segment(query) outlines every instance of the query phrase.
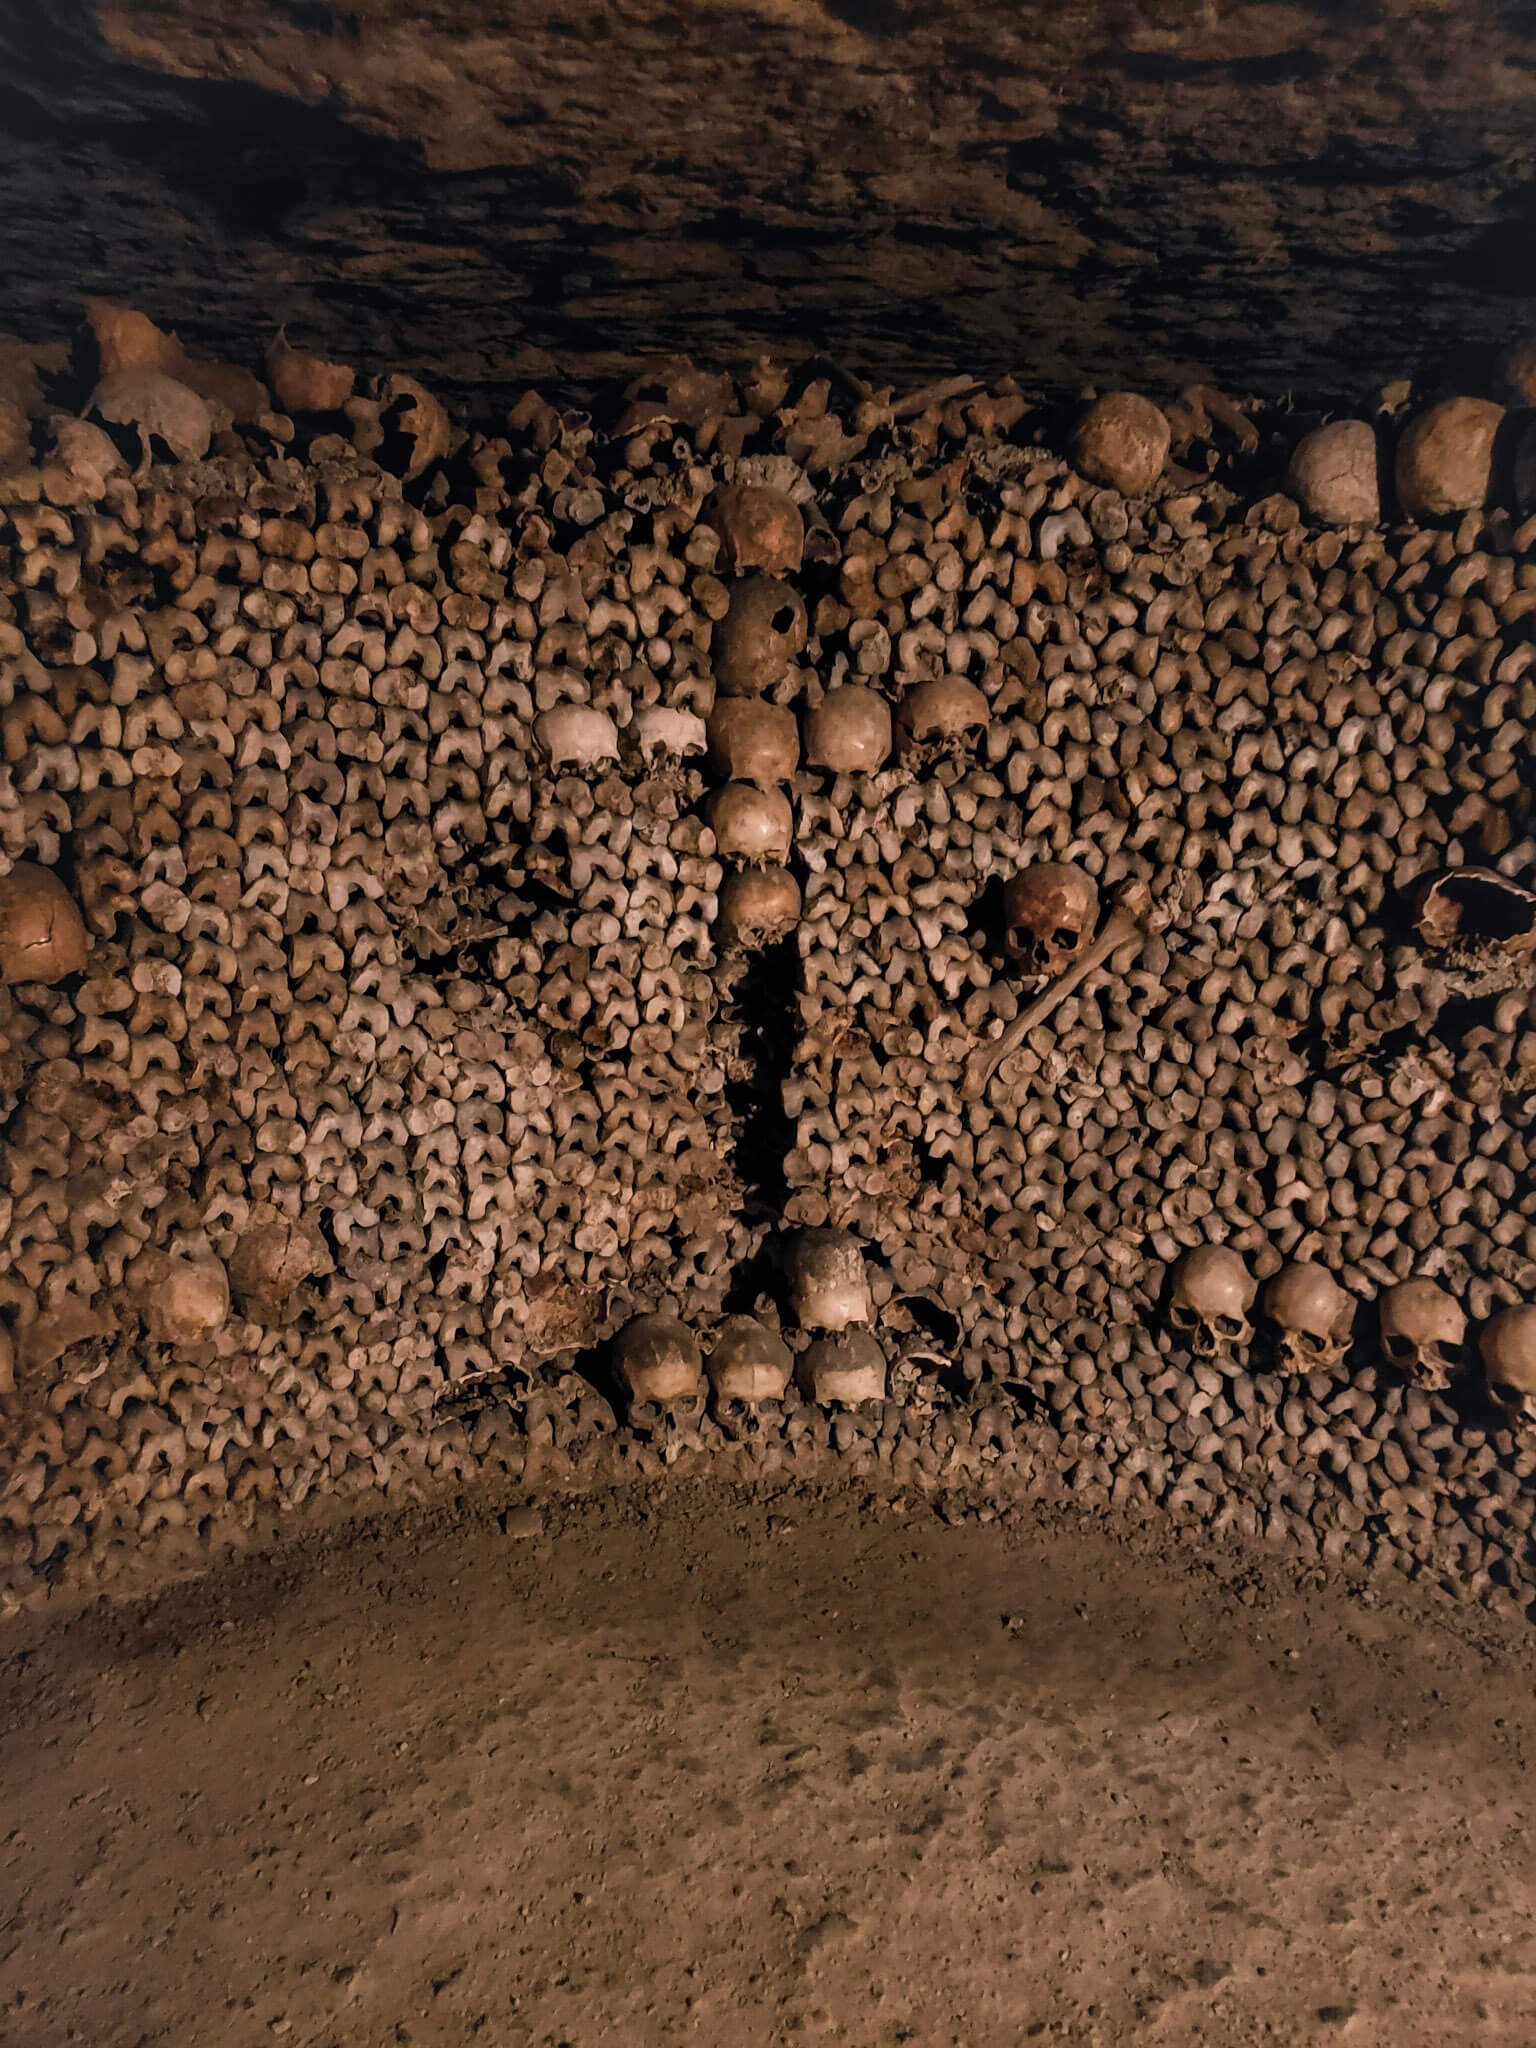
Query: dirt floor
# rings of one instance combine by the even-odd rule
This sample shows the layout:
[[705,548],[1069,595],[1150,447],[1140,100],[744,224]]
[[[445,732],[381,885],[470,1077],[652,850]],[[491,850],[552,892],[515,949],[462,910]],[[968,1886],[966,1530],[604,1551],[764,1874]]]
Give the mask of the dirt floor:
[[324,2044],[331,2048],[837,2044],[1206,2043],[1488,2044],[1536,2041],[1536,1836],[1532,1644],[1499,1625],[1393,1594],[1304,1589],[1281,1569],[1071,1519],[954,1527],[845,1496],[760,1499],[668,1485],[644,1494],[378,1523],[176,1588],[155,1602],[24,1623],[0,1640],[0,2036],[7,2048]]

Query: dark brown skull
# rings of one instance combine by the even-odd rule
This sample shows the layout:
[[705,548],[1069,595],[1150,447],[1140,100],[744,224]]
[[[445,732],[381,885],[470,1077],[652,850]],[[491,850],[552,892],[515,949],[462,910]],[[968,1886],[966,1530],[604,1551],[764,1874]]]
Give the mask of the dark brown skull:
[[1027,974],[1055,976],[1068,969],[1091,942],[1098,921],[1099,897],[1096,885],[1078,866],[1064,863],[1039,863],[1023,870],[1006,885],[1003,896],[1004,942],[1010,956]]

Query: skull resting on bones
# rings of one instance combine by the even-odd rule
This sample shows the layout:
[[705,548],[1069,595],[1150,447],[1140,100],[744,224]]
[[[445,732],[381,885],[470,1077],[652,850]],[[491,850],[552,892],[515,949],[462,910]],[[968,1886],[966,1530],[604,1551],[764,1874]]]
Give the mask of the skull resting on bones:
[[795,714],[792,709],[751,698],[724,698],[713,707],[707,726],[710,763],[726,780],[747,782],[764,789],[792,780],[799,763],[800,734]]
[[800,1358],[796,1376],[803,1393],[817,1405],[851,1407],[884,1400],[886,1391],[886,1362],[880,1346],[868,1330],[849,1328],[836,1334],[817,1338]]
[[1479,1347],[1489,1398],[1502,1412],[1508,1427],[1524,1434],[1536,1433],[1536,1307],[1521,1305],[1504,1309],[1492,1317],[1479,1336]]
[[726,877],[719,892],[715,935],[717,946],[723,950],[759,948],[782,938],[801,918],[801,893],[793,876],[784,868],[756,867],[739,870]]
[[1378,1309],[1382,1349],[1388,1363],[1418,1385],[1434,1392],[1446,1388],[1460,1365],[1466,1333],[1466,1316],[1456,1300],[1432,1280],[1417,1277],[1389,1287],[1379,1296]]
[[613,1355],[618,1377],[632,1403],[670,1404],[700,1399],[704,1390],[699,1348],[691,1332],[681,1322],[660,1313],[634,1317],[614,1338]]
[[801,568],[805,537],[804,520],[796,501],[783,491],[764,484],[740,482],[719,486],[705,507],[704,519],[721,536],[720,568],[740,574],[755,569],[774,575],[793,575]]
[[783,1400],[792,1371],[791,1353],[777,1332],[752,1316],[733,1316],[719,1327],[706,1365],[717,1405],[777,1403]]
[[790,1305],[801,1328],[834,1333],[872,1320],[872,1304],[862,1251],[854,1238],[836,1229],[807,1229],[799,1232],[790,1245],[786,1264]]
[[789,857],[793,834],[793,814],[789,800],[779,789],[762,790],[747,782],[730,782],[713,792],[706,807],[706,818],[716,838],[716,849],[721,858],[752,863],[785,863]]
[[714,629],[711,646],[711,662],[720,696],[753,696],[775,686],[805,647],[808,624],[803,600],[793,588],[777,578],[758,574],[743,578],[732,587],[727,612]]
[[1186,1253],[1173,1269],[1168,1318],[1196,1356],[1210,1358],[1245,1347],[1253,1340],[1252,1310],[1258,1287],[1241,1256],[1229,1247],[1205,1244]]
[[1282,1266],[1265,1289],[1264,1306],[1277,1331],[1281,1369],[1298,1375],[1333,1370],[1342,1362],[1349,1345],[1356,1303],[1323,1268],[1300,1261]]
[[915,684],[904,692],[897,706],[896,723],[903,753],[915,749],[956,750],[990,725],[990,707],[981,690],[961,676],[948,676]]
[[1038,863],[1022,870],[1006,884],[1003,894],[1004,944],[1009,955],[1029,975],[1058,975],[1074,964],[1092,941],[1098,920],[1099,892],[1091,878],[1079,867],[1065,863]]

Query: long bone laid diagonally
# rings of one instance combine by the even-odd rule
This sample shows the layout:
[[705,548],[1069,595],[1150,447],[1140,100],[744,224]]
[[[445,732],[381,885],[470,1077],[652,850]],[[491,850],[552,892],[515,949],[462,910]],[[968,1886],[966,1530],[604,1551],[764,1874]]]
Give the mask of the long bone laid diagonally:
[[969,1059],[961,1085],[961,1100],[980,1101],[998,1068],[1054,1010],[1074,990],[1109,957],[1130,942],[1145,940],[1152,922],[1153,897],[1145,883],[1131,882],[1122,888],[1098,935],[1076,962],[1012,1020],[999,1037],[978,1048]]

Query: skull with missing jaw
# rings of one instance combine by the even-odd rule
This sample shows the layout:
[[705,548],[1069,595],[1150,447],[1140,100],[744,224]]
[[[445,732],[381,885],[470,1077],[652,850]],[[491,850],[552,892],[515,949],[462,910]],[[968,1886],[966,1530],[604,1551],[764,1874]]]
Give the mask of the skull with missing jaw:
[[1099,891],[1090,877],[1075,864],[1050,862],[1031,865],[1012,877],[1003,890],[1004,945],[1009,955],[1027,975],[1057,977],[1074,963],[1093,939],[1099,916]]
[[1209,1359],[1231,1355],[1246,1349],[1253,1339],[1252,1310],[1258,1287],[1241,1256],[1228,1246],[1203,1245],[1185,1254],[1173,1269],[1169,1300],[1169,1320],[1195,1357]]

